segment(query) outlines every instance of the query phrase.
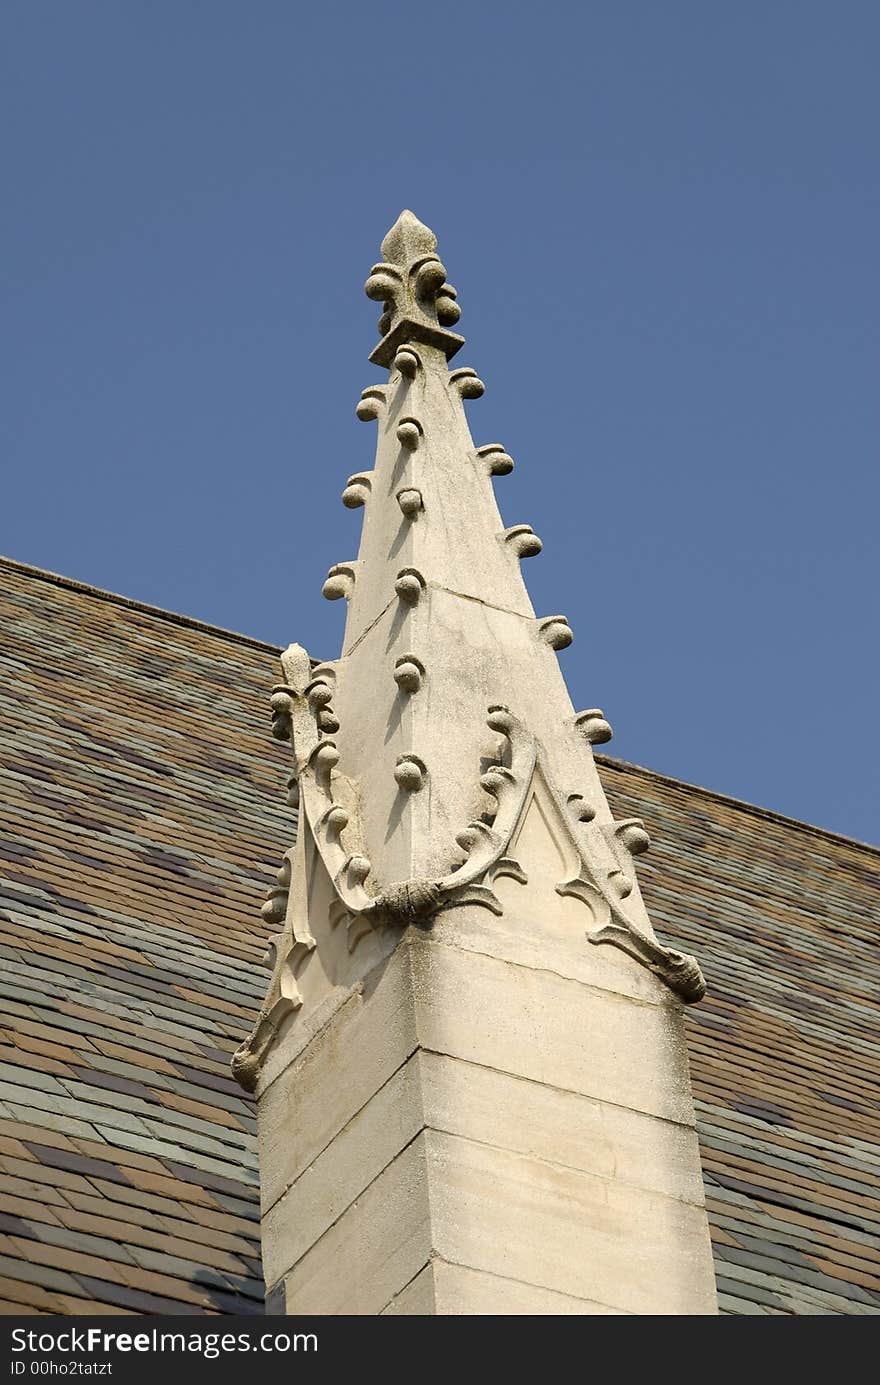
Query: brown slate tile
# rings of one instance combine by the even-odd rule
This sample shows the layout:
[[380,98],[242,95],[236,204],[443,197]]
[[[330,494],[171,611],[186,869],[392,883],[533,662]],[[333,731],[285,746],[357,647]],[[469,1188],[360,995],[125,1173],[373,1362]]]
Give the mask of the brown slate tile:
[[38,1201],[32,1199],[19,1197],[0,1190],[0,1205],[6,1213],[13,1214],[31,1222],[38,1221],[54,1225],[61,1225],[57,1212],[60,1204],[54,1204],[54,1210],[43,1200]]
[[66,1272],[72,1275],[83,1274],[98,1275],[113,1282],[126,1283],[125,1274],[130,1267],[108,1259],[90,1255],[86,1253],[33,1240],[23,1240],[11,1238],[15,1253],[20,1260],[27,1263],[34,1271],[40,1268]]
[[51,1187],[44,1182],[12,1175],[0,1172],[0,1198],[4,1199],[8,1196],[19,1196],[28,1199],[37,1199],[50,1205],[64,1204],[65,1200],[60,1190]]
[[105,1039],[95,1038],[94,1045],[101,1052],[112,1058],[117,1058],[124,1061],[135,1061],[141,1066],[157,1072],[163,1072],[171,1075],[175,1075],[175,1069],[167,1059],[155,1055],[143,1048],[130,1048],[118,1042],[111,1042]]
[[201,1120],[211,1120],[228,1128],[243,1131],[248,1127],[229,1113],[216,1106],[212,1106],[206,1102],[192,1100],[164,1090],[154,1089],[154,1094],[162,1104],[178,1111],[190,1114]]
[[253,1220],[238,1216],[231,1213],[226,1209],[212,1210],[197,1204],[192,1210],[193,1217],[207,1227],[214,1229],[233,1231],[245,1237],[254,1237],[258,1232]]
[[[107,1198],[114,1208],[114,1214],[123,1215],[116,1210],[120,1206],[142,1208],[154,1214],[168,1213],[186,1219],[190,1218],[195,1219],[196,1212],[200,1210],[195,1204],[182,1200],[177,1195],[177,1184],[173,1188],[174,1196],[161,1195],[137,1186],[130,1188],[96,1179],[92,1191],[92,1196],[99,1195]],[[81,1206],[83,1199],[79,1199],[74,1205]],[[72,1201],[72,1194],[66,1194],[67,1200]]]
[[131,1169],[129,1175],[130,1181],[136,1188],[155,1193],[174,1200],[193,1203],[209,1208],[217,1206],[216,1202],[197,1181],[181,1181],[178,1177],[157,1175],[145,1170]]
[[[65,1227],[91,1235],[108,1238],[125,1247],[134,1263],[141,1263],[135,1248],[141,1247],[154,1252],[171,1252],[184,1259],[195,1262],[200,1266],[208,1264],[215,1270],[238,1274],[244,1273],[246,1266],[241,1258],[214,1245],[206,1251],[205,1243],[178,1236],[171,1240],[165,1227],[156,1230],[128,1222],[119,1221],[103,1215],[97,1216],[82,1212],[61,1210],[58,1217]],[[249,1250],[252,1255],[255,1249],[251,1246]]]
[[[178,1163],[114,1129],[112,1100],[148,1100],[158,1122],[170,1111],[216,1126],[218,1135],[252,1127],[253,1109],[229,1078],[229,1053],[262,999],[264,931],[258,905],[291,834],[280,792],[287,752],[267,735],[266,694],[276,675],[271,650],[0,562],[0,693],[12,710],[0,723],[0,855],[9,869],[14,908],[34,926],[0,923],[0,951],[11,967],[0,1003],[0,1045],[22,1092],[0,1124],[0,1198],[9,1217],[126,1244],[139,1234],[170,1268],[199,1263],[212,1283],[193,1287],[173,1273],[133,1286],[119,1281],[97,1255],[86,1272],[0,1257],[0,1304],[24,1293],[36,1312],[252,1312],[253,1302],[221,1287],[233,1261],[256,1251],[255,1201],[246,1179],[214,1180]],[[725,1312],[819,1312],[818,1289],[790,1277],[799,1271],[836,1286],[836,1304],[853,1303],[877,1269],[877,1242],[851,1226],[880,1220],[880,989],[876,973],[878,855],[867,848],[600,756],[598,767],[618,816],[645,817],[654,843],[638,869],[650,913],[664,942],[698,953],[710,982],[709,1003],[687,1015],[694,1092],[714,1113],[700,1111],[700,1132]],[[766,1242],[758,1257],[777,1268],[756,1277],[723,1257]],[[107,1112],[100,1130],[51,1104],[55,1097],[86,1113]],[[64,1152],[84,1162],[54,1168],[42,1151]],[[51,734],[34,739],[33,706]],[[8,1245],[34,1245],[33,1237],[7,1237]]]
[[61,1061],[57,1058],[11,1046],[5,1047],[0,1047],[0,1062],[9,1063],[20,1067],[27,1072],[40,1072],[55,1076],[70,1077],[73,1073],[68,1061]]
[[125,1307],[101,1301],[94,1297],[77,1297],[60,1294],[55,1296],[58,1306],[54,1311],[61,1314],[77,1316],[93,1316],[130,1315],[132,1310]]
[[62,1311],[58,1297],[42,1288],[37,1284],[30,1283],[18,1278],[0,1277],[0,1300],[10,1312],[28,1313],[32,1312],[56,1313]]
[[158,1229],[161,1224],[154,1212],[143,1205],[139,1191],[133,1189],[134,1205],[119,1200],[112,1195],[124,1190],[118,1185],[106,1184],[107,1191],[104,1195],[96,1188],[91,1196],[67,1191],[65,1204],[56,1208],[55,1213],[59,1223],[68,1224],[68,1216],[72,1213],[83,1213],[99,1218],[108,1218],[121,1225],[133,1224]]
[[32,1156],[38,1160],[49,1169],[68,1171],[90,1178],[96,1177],[128,1185],[129,1180],[123,1171],[105,1158],[101,1159],[90,1158],[78,1153],[29,1142],[27,1147]]
[[125,1283],[129,1288],[158,1296],[177,1299],[183,1303],[191,1304],[198,1309],[210,1307],[210,1298],[205,1288],[191,1284],[172,1274],[164,1274],[135,1266],[125,1268]]
[[[31,1140],[60,1149],[74,1151],[76,1147],[73,1138],[55,1129],[53,1125],[46,1124],[47,1113],[39,1111],[29,1112],[33,1122],[39,1121],[39,1124],[15,1119],[0,1119],[0,1133],[22,1141]],[[83,1124],[83,1130],[92,1130],[89,1126]],[[96,1134],[92,1132],[96,1139]]]
[[158,1158],[114,1145],[110,1151],[106,1142],[101,1143],[96,1140],[76,1139],[73,1143],[78,1151],[83,1155],[97,1159],[107,1158],[110,1153],[114,1164],[123,1168],[129,1167],[164,1175],[165,1171],[164,1166]]
[[[225,1229],[221,1230],[194,1222],[187,1222],[175,1217],[160,1216],[159,1221],[165,1229],[177,1242],[178,1238],[188,1241],[193,1244],[229,1251],[234,1254],[251,1258],[259,1256],[259,1239],[251,1222],[236,1223],[234,1218],[221,1218]],[[233,1229],[235,1225],[248,1228],[245,1233]],[[211,1259],[206,1250],[203,1254],[205,1259]],[[196,1258],[193,1251],[189,1258]]]
[[0,1134],[0,1155],[11,1155],[19,1159],[31,1157],[26,1148],[18,1139],[6,1135]]
[[25,1052],[56,1059],[68,1065],[78,1060],[77,1056],[86,1045],[75,1042],[68,1042],[66,1038],[64,1042],[50,1041],[25,1032],[15,1032],[10,1036],[13,1045]]
[[57,1167],[45,1166],[36,1160],[26,1161],[4,1156],[0,1160],[0,1168],[27,1186],[40,1185],[40,1196],[44,1195],[43,1188],[62,1191],[68,1189],[86,1192],[92,1191],[92,1185],[84,1178],[74,1173]]
[[133,1314],[168,1315],[192,1315],[193,1307],[190,1301],[181,1299],[177,1293],[168,1298],[137,1290],[127,1285],[105,1280],[86,1274],[79,1274],[76,1288],[91,1301],[113,1307],[124,1313]]

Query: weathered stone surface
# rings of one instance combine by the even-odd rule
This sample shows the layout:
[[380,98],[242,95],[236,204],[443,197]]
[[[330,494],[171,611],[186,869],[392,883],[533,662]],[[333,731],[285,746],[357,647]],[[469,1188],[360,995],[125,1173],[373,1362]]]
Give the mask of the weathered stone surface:
[[[76,1117],[4,1102],[2,1136],[30,1150],[51,1145],[114,1161],[137,1185],[97,1177],[87,1190],[18,1150],[16,1171],[1,1174],[4,1209],[35,1226],[64,1224],[135,1247],[169,1251],[164,1299],[177,1300],[175,1282],[186,1260],[225,1273],[227,1252],[257,1262],[256,1179],[239,1163],[237,1198],[176,1177],[166,1163],[167,1145],[150,1134],[137,1151],[122,1149],[106,1072],[147,1085],[155,1102],[250,1138],[250,1105],[227,1079],[228,1058],[263,995],[264,922],[253,905],[289,842],[291,818],[260,708],[280,652],[0,559],[4,671],[3,845],[6,970],[6,1058],[19,1072],[48,1071],[67,1087],[88,1068],[99,1075]],[[651,917],[673,945],[700,953],[711,979],[710,999],[686,1014],[722,1312],[876,1314],[858,1295],[877,1292],[877,1109],[871,1099],[870,1068],[877,1060],[873,903],[878,857],[871,848],[651,772],[602,758],[599,769],[618,818],[644,813],[656,843],[639,868]],[[627,969],[600,982],[618,991],[620,978],[656,979],[617,949],[569,949],[553,919],[512,913],[516,881],[503,879],[505,915],[458,909],[434,921],[437,938],[572,976],[603,958]],[[10,1239],[0,1280],[0,1302],[68,1313],[160,1310],[156,1295],[132,1291],[126,1308],[110,1306],[123,1287],[82,1274],[62,1295],[27,1282],[27,1274],[60,1273],[28,1263],[29,1240]],[[760,1240],[778,1245],[778,1258],[758,1272],[727,1258]],[[342,1000],[318,1018],[301,1013],[285,1042],[305,1048]],[[236,1299],[203,1283],[201,1311],[236,1312]],[[797,1250],[835,1286],[833,1294],[801,1281]],[[163,1008],[145,1013],[147,986]],[[233,994],[249,1013],[230,1013]]]
[[702,1314],[717,1312],[710,1242],[703,1208],[678,1200],[504,1150],[431,1131],[426,1138],[435,1249],[442,1258],[486,1272],[631,1312],[645,1314]]
[[408,1060],[417,1045],[409,947],[403,944],[385,967],[381,966],[347,997],[304,1052],[284,1068],[285,1042],[283,1037],[273,1058],[282,1070],[262,1093],[258,1113],[261,1178],[261,1203],[265,1214],[286,1189]]
[[426,938],[415,938],[412,945],[414,980],[418,1001],[419,1041],[427,1048],[525,1078],[597,1098],[668,1120],[692,1125],[694,1121],[680,1014],[674,1008],[644,1004],[562,978],[551,972],[512,965],[498,959],[453,948]]
[[423,1129],[421,1075],[418,1055],[414,1055],[359,1111],[263,1215],[262,1228],[263,1267],[267,1282],[273,1283],[291,1268]]
[[448,1315],[624,1315],[622,1310],[576,1298],[537,1286],[449,1263],[438,1258],[432,1262],[435,1312]]
[[621,1310],[575,1298],[549,1290],[447,1262],[435,1256],[413,1281],[382,1310],[383,1316],[420,1315],[624,1315]]
[[294,1315],[376,1315],[413,1280],[431,1257],[431,1228],[424,1136],[420,1136],[404,1150],[298,1262],[286,1278],[286,1313]]
[[486,1065],[463,1061],[424,1050],[418,1054],[425,1125],[434,1130],[463,1137],[632,1186],[702,1205],[704,1194],[694,1127],[654,1118],[622,1106],[505,1073]]
[[288,1313],[554,1312],[713,1312],[715,1301],[679,1000],[698,1000],[704,988],[697,962],[657,941],[639,892],[633,861],[650,843],[641,820],[612,818],[591,752],[612,733],[599,709],[575,713],[556,656],[573,638],[564,615],[535,617],[519,562],[540,552],[541,542],[523,520],[504,527],[491,481],[511,468],[503,448],[474,446],[462,404],[484,392],[474,368],[447,366],[462,340],[448,330],[459,313],[431,232],[406,211],[389,234],[365,288],[384,307],[375,362],[389,367],[389,382],[365,389],[356,412],[378,426],[374,469],[352,475],[342,499],[364,512],[359,557],[332,565],[323,594],[349,603],[342,657],[316,666],[298,644],[286,649],[271,704],[274,734],[291,742],[299,832],[262,910],[271,927],[272,980],[257,1026],[235,1059],[237,1076],[259,1092],[265,1270],[270,1284],[283,1278]]
[[396,1295],[382,1311],[383,1316],[417,1316],[437,1315],[437,1304],[435,1290],[435,1262],[430,1262],[416,1276],[400,1293]]
[[[380,1218],[394,1213],[383,1201],[399,1195],[398,1161],[415,1145],[425,1152],[418,1216],[426,1218],[422,1251],[480,1275],[457,1280],[445,1299],[434,1282],[435,1312],[445,1303],[488,1302],[494,1285],[505,1304],[534,1303],[527,1311],[557,1311],[547,1293],[563,1295],[565,1312],[710,1312],[714,1291],[696,1139],[684,1086],[647,1060],[667,1024],[675,1034],[678,1012],[450,946],[411,931],[371,985],[342,1005],[307,1050],[266,1089],[259,1108],[264,1175],[263,1254],[268,1285],[284,1277],[289,1302],[315,1304],[319,1286],[334,1278],[324,1262],[367,1253],[371,1241],[361,1222],[365,1203]],[[378,1307],[349,1269],[345,1280],[354,1310],[337,1282],[331,1307],[288,1307],[289,1312],[422,1312],[428,1289],[402,1294],[408,1280],[384,1279],[389,1295]],[[616,1062],[633,1048],[633,1033],[649,1036],[640,1063]],[[404,1240],[400,1263],[413,1275],[412,1247]],[[642,1104],[622,1104],[619,1068],[628,1094]],[[585,1046],[572,1039],[581,1032],[593,1040]]]

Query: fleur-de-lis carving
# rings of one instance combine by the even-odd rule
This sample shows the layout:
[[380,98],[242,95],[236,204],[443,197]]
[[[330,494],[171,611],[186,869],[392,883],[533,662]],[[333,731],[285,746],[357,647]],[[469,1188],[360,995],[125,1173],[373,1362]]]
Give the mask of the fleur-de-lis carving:
[[374,363],[386,366],[397,364],[403,375],[413,378],[419,362],[400,353],[400,348],[409,342],[418,341],[442,347],[449,359],[461,346],[464,339],[449,330],[460,318],[456,289],[446,281],[446,270],[437,253],[437,238],[411,211],[405,210],[383,240],[381,248],[383,260],[373,267],[365,284],[365,292],[370,299],[383,304],[384,309],[377,327],[383,340],[370,357]]

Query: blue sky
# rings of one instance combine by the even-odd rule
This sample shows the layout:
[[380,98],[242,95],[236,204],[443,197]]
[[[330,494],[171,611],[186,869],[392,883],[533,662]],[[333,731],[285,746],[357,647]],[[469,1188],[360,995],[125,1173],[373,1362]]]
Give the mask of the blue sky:
[[561,658],[576,706],[602,705],[615,727],[614,754],[865,840],[878,837],[878,326],[880,7],[872,3],[695,3],[364,5],[176,0],[5,0],[0,38],[2,358],[3,549],[8,555],[281,644],[295,638],[325,658],[338,653],[343,614],[319,595],[328,565],[356,554],[360,520],[337,500],[348,474],[372,465],[373,432],[354,419],[357,395],[380,374],[368,363],[378,313],[361,290],[385,230],[406,205],[432,226],[463,309],[464,363],[477,367],[488,393],[468,409],[476,442],[503,441],[518,463],[498,492],[506,523],[531,522],[546,547],[524,570],[538,611],[567,613],[577,638]]

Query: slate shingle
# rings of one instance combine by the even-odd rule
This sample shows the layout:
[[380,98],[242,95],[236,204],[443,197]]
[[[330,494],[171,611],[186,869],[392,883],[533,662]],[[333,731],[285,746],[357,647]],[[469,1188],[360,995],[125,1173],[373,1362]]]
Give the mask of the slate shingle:
[[877,909],[880,857],[873,848],[600,756],[600,772],[616,814],[643,816],[652,836],[652,850],[639,863],[640,882],[650,914],[663,941],[699,956],[710,987],[707,1002],[686,1012],[691,1071],[722,1312],[768,1311],[789,1314],[880,1313],[871,1284],[851,1280],[853,1262],[880,1277],[880,922]]
[[[263,999],[265,930],[258,908],[292,832],[283,796],[287,752],[268,735],[266,700],[278,653],[265,645],[0,559],[0,862],[0,1064],[0,1196],[3,1200],[0,1309],[11,1312],[251,1313],[259,1310],[258,1190],[254,1168],[254,1108],[229,1077],[229,1055]],[[880,1313],[880,990],[877,911],[878,853],[866,847],[602,756],[599,770],[617,815],[644,817],[654,844],[638,870],[651,917],[664,940],[699,957],[710,987],[706,1004],[688,1011],[689,1048],[722,1313],[755,1314]]]
[[[258,906],[291,830],[281,796],[282,756],[266,733],[265,696],[272,654],[257,642],[216,632],[4,562],[0,564],[0,853],[4,867],[0,900],[0,945],[4,950],[0,1012],[2,1063],[0,1196],[7,1216],[5,1257],[0,1263],[0,1301],[42,1311],[231,1312],[255,1309],[248,1267],[259,1257],[256,1177],[253,1105],[229,1079],[231,1016],[244,1033],[262,994],[264,934]],[[169,1271],[150,1280],[132,1259],[125,1284],[111,1265],[109,1245],[127,1246],[126,1228],[145,1228],[149,1250]],[[25,1264],[23,1247],[36,1245],[43,1255],[86,1255],[92,1267],[107,1250],[105,1273],[77,1272],[73,1261]],[[210,1188],[210,1182],[235,1198],[236,1213],[224,1208]],[[194,1264],[206,1280],[193,1286]],[[161,1150],[174,1148],[174,1169]],[[26,1212],[42,1210],[39,1226]],[[25,1287],[4,1294],[3,1283]]]

